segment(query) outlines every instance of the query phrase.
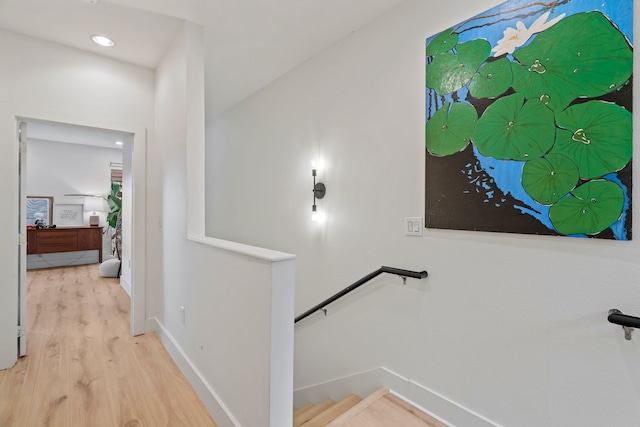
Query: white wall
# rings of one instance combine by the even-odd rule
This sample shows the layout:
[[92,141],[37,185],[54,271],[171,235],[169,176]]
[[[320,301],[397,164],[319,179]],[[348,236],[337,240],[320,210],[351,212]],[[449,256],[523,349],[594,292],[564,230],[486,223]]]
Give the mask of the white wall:
[[149,70],[50,43],[0,30],[0,55],[3,59],[0,73],[0,168],[3,172],[3,178],[0,182],[0,192],[6,200],[15,200],[15,210],[10,205],[0,213],[0,271],[2,275],[0,286],[0,369],[12,366],[16,359],[15,343],[16,337],[18,260],[16,246],[18,223],[17,212],[18,192],[17,167],[16,116],[135,133],[137,139],[147,125],[153,125],[154,73]]
[[[84,197],[71,197],[64,194],[102,194],[106,196],[110,191],[110,185],[111,181],[109,163],[114,162],[121,163],[123,151],[119,149],[112,149],[92,146],[31,139],[28,143],[27,158],[27,195],[36,196],[52,196],[54,201],[54,216],[56,211],[55,205],[64,204],[84,204]],[[96,212],[100,219],[100,225],[106,233],[103,237],[103,260],[111,258],[111,235],[106,219],[107,214],[106,210],[102,212]],[[88,227],[90,212],[83,212],[83,225]],[[35,258],[47,259],[50,254],[30,255],[29,258]],[[105,201],[105,209],[109,208]]]
[[[154,318],[159,336],[196,390],[220,427],[232,426],[255,427],[292,425],[293,364],[293,287],[294,273],[292,256],[205,238],[196,231],[204,225],[188,226],[187,217],[202,218],[196,211],[202,204],[188,179],[203,179],[204,164],[201,152],[199,167],[192,162],[193,149],[203,147],[204,123],[204,81],[201,49],[203,28],[186,22],[157,70],[155,145],[149,146],[148,237],[148,316]],[[185,311],[184,323],[181,318],[181,306]]]
[[[51,141],[29,140],[27,155],[27,191],[29,195],[50,195],[54,197],[54,204],[84,204],[84,197],[65,196],[65,194],[100,194],[107,195],[110,191],[111,175],[109,166],[110,162],[122,162],[122,150]],[[105,225],[106,214],[100,212],[100,225]],[[83,219],[85,225],[89,225],[89,219],[87,214]]]
[[[384,366],[503,426],[639,426],[640,422],[640,340],[624,341],[621,328],[606,323],[607,311],[614,306],[630,314],[640,315],[640,243],[489,233],[427,230],[423,238],[403,236],[403,217],[424,215],[424,54],[425,38],[499,3],[495,0],[441,2],[408,0],[395,9],[294,70],[228,112],[209,120],[207,130],[207,235],[298,254],[296,314],[303,311],[382,265],[429,271],[429,279],[402,286],[398,277],[381,277],[358,295],[330,308],[326,319],[320,315],[296,327],[295,389]],[[325,165],[318,176],[327,186],[327,196],[317,204],[328,216],[324,224],[310,222],[312,183],[309,164],[311,158],[321,158]],[[636,197],[633,210],[636,225],[640,208]],[[638,180],[638,155],[633,179]]]

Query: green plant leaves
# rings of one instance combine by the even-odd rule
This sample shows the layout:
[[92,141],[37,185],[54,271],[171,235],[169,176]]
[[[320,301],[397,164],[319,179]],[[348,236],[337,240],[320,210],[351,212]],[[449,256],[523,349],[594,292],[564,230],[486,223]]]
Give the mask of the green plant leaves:
[[440,33],[440,34],[432,40],[426,48],[426,56],[432,56],[437,55],[448,51],[454,48],[458,41],[458,34],[454,32],[453,28],[450,28]]
[[490,44],[485,40],[481,39],[477,39],[465,43],[457,44],[456,49],[457,53],[446,52],[434,56],[433,61],[426,66],[426,86],[435,90],[438,95],[444,95],[452,93],[464,87],[471,79],[475,74],[479,66],[489,57],[491,48]]
[[517,93],[499,99],[486,109],[484,113],[477,123],[472,140],[482,155],[499,159],[509,159],[523,161],[541,157],[552,147],[555,139],[555,130],[553,112],[538,100],[530,100],[525,103],[524,94]]
[[561,154],[547,154],[545,157],[532,160],[524,164],[522,175],[522,185],[526,192],[537,202],[543,205],[550,205],[555,203],[563,197],[570,191],[574,189],[579,179],[578,169],[574,162],[567,157]]
[[574,100],[580,97],[597,97],[613,91],[628,80],[633,70],[633,53],[625,37],[602,13],[594,11],[576,14],[565,18],[541,33],[527,46],[516,50],[513,55],[519,62],[512,65],[514,79],[513,86],[517,92],[523,92],[527,99],[543,99],[555,112],[565,108]]
[[632,114],[625,109],[615,104],[599,101],[590,101],[585,103],[573,105],[562,112],[556,114],[556,121],[558,126],[556,142],[552,152],[564,154],[575,162],[579,169],[581,179],[587,179],[596,178],[622,169],[630,160],[632,156]]
[[471,95],[477,98],[495,98],[507,91],[511,86],[513,78],[512,75],[511,64],[509,60],[504,57],[496,61],[488,62],[481,66],[477,73],[472,79],[469,88]]
[[469,143],[477,118],[477,113],[475,109],[472,105],[465,103],[452,103],[446,102],[430,119],[426,125],[426,147],[430,154],[437,156],[444,156],[456,153],[464,149]]
[[595,234],[600,232],[615,223],[622,213],[624,205],[624,193],[622,188],[614,182],[603,180],[592,180],[573,190],[571,195],[562,199],[550,208],[549,215],[551,222],[559,233],[568,235],[579,234]]
[[109,208],[109,212],[107,216],[107,222],[112,228],[116,228],[118,214],[122,207],[122,201],[120,197],[118,197],[121,187],[117,184],[111,184],[111,194],[108,195],[107,200]]

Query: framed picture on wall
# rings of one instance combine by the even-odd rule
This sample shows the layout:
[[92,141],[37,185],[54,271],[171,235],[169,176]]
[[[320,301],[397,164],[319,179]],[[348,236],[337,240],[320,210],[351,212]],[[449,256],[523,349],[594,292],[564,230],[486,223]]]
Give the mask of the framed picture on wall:
[[633,92],[634,53],[633,42],[633,1],[567,0],[544,2],[529,0],[510,0],[439,32],[426,40],[425,225],[429,228],[628,240],[632,238]]
[[52,224],[53,216],[52,217],[53,197],[51,196],[27,196],[26,211],[27,226],[34,226],[36,219],[40,218],[45,226]]
[[83,226],[83,204],[54,204],[54,223],[58,226]]

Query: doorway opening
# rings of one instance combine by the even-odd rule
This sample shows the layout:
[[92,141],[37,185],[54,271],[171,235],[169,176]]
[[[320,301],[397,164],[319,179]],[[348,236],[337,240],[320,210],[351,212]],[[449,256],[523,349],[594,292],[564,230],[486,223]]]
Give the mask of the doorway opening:
[[[142,333],[141,326],[134,324],[134,312],[144,311],[144,301],[135,298],[133,269],[134,263],[134,184],[134,143],[142,142],[143,154],[146,138],[136,138],[135,133],[18,117],[18,136],[20,147],[19,188],[19,233],[20,237],[19,254],[18,349],[21,356],[26,355],[26,309],[26,270],[31,269],[97,263],[113,258],[112,228],[107,221],[109,206],[105,201],[112,190],[111,183],[119,178],[122,190],[121,197],[122,209],[121,222],[122,226],[120,284],[131,298],[131,334]],[[45,231],[43,243],[33,239],[37,230]],[[58,242],[47,240],[52,235]]]

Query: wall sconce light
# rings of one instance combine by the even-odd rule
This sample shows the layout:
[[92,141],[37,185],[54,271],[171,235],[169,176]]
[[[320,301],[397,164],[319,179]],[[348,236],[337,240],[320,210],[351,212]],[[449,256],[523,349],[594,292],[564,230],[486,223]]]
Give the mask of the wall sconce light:
[[317,207],[316,203],[316,199],[321,199],[325,196],[326,192],[326,186],[320,182],[316,182],[317,171],[316,168],[316,164],[313,160],[312,163],[313,188],[313,190],[312,221],[317,221],[318,217]]

